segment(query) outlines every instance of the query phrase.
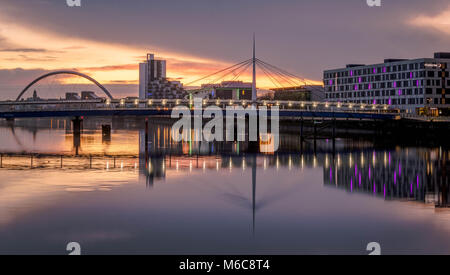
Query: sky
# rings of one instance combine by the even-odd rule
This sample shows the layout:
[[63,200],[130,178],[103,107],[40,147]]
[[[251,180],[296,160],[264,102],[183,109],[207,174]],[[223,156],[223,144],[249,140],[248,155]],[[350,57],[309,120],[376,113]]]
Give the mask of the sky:
[[[369,7],[365,0],[166,0],[81,0],[82,7],[68,7],[65,0],[0,0],[0,87],[9,86],[23,87],[43,73],[60,69],[73,69],[88,74],[103,84],[119,86],[138,83],[138,63],[144,60],[146,53],[150,52],[168,61],[168,76],[186,83],[223,68],[250,58],[252,53],[252,34],[256,33],[258,58],[315,83],[321,82],[323,70],[342,67],[350,63],[366,64],[379,63],[386,58],[413,58],[430,57],[437,51],[450,51],[450,0],[381,0],[381,7]],[[259,79],[260,86],[270,86],[269,82]]]

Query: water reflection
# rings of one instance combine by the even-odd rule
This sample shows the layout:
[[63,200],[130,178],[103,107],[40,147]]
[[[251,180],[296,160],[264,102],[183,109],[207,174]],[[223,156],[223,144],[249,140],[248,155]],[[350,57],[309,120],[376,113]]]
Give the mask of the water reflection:
[[[250,154],[246,142],[174,142],[170,135],[170,121],[161,120],[157,123],[138,118],[84,119],[78,142],[70,120],[19,120],[13,125],[0,121],[0,151],[2,155],[0,173],[0,239],[7,249],[13,249],[19,242],[22,251],[37,251],[25,242],[31,238],[33,229],[41,228],[38,235],[60,236],[35,242],[47,247],[49,251],[58,251],[59,242],[65,242],[68,238],[84,240],[93,252],[104,250],[122,252],[131,251],[159,253],[258,253],[270,252],[281,253],[365,253],[364,245],[371,241],[384,240],[386,252],[417,248],[432,253],[450,252],[450,218],[443,212],[434,211],[435,207],[442,209],[449,206],[447,167],[448,150],[441,148],[420,148],[381,146],[372,140],[354,139],[337,139],[334,146],[331,140],[306,141],[302,143],[298,134],[287,131],[280,136],[280,151],[272,154]],[[45,215],[47,226],[32,217]],[[110,134],[105,134],[104,124],[112,126]],[[67,212],[74,220],[66,221]]]
[[326,185],[333,186],[352,192],[357,192],[370,194],[388,199],[412,200],[429,204],[433,204],[437,207],[449,207],[449,185],[447,172],[449,167],[447,163],[448,153],[443,153],[442,149],[399,149],[391,151],[363,151],[358,153],[338,155],[337,159],[333,159],[329,166],[326,161],[324,168],[324,181]]

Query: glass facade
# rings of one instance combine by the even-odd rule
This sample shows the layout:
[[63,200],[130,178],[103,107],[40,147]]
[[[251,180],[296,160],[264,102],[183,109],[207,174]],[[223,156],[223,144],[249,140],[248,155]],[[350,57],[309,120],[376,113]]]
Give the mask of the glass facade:
[[385,60],[385,63],[373,65],[348,65],[344,69],[328,70],[324,72],[324,84],[326,95],[326,100],[332,102],[342,102],[366,104],[382,104],[389,105],[395,108],[404,109],[413,112],[418,108],[427,107],[447,108],[450,107],[450,82],[449,73],[450,59],[418,59],[414,60]]

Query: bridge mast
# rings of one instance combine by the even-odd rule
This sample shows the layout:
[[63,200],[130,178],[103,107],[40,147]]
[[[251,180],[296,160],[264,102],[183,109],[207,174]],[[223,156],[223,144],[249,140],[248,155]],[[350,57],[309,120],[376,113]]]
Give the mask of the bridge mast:
[[253,36],[253,74],[252,91],[252,101],[255,102],[256,102],[257,98],[256,81],[256,50],[255,33]]

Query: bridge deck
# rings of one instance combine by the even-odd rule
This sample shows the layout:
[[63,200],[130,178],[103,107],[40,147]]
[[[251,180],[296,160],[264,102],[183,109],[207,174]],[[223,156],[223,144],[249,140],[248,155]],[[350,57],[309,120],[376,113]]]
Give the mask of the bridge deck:
[[[172,111],[168,109],[152,109],[102,109],[58,110],[28,111],[9,111],[0,113],[0,118],[10,119],[19,118],[32,118],[55,117],[82,117],[105,116],[170,116]],[[373,113],[347,112],[317,111],[294,110],[290,109],[291,110],[279,110],[279,118],[318,118],[355,119],[378,120],[393,120],[398,119],[398,115],[393,114]],[[267,115],[271,114],[270,109]],[[226,115],[226,111],[224,110],[224,115]]]

